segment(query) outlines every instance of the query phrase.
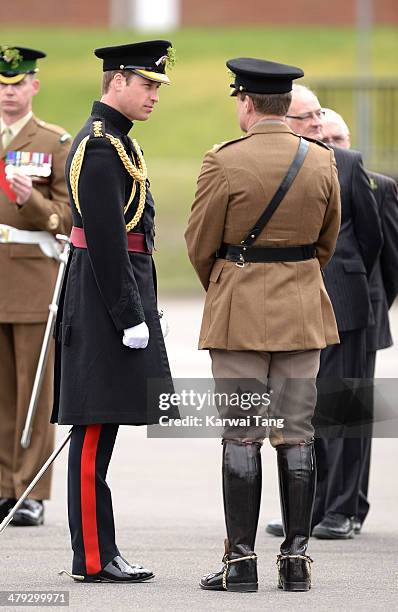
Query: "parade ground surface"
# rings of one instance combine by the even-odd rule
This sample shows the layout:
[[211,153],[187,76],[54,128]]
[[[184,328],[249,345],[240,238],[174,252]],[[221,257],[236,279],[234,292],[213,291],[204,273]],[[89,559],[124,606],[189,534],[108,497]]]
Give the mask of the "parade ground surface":
[[[122,554],[132,562],[142,562],[157,574],[153,581],[134,585],[80,584],[57,574],[60,569],[72,569],[66,509],[66,451],[59,457],[54,474],[53,499],[46,504],[46,524],[38,528],[17,528],[10,526],[0,538],[1,554],[0,589],[8,591],[40,592],[68,591],[70,610],[125,610],[193,612],[242,610],[249,612],[259,610],[367,611],[396,609],[398,561],[398,529],[396,520],[398,500],[396,469],[398,458],[397,439],[374,439],[370,489],[371,512],[360,535],[349,541],[326,541],[311,539],[309,553],[313,559],[313,589],[308,593],[284,593],[276,588],[277,571],[275,562],[280,540],[264,533],[267,520],[279,516],[279,507],[275,453],[267,442],[263,450],[263,499],[257,541],[259,576],[259,593],[240,594],[202,591],[198,586],[199,577],[221,566],[224,532],[220,476],[221,446],[218,439],[147,439],[145,428],[121,427],[109,473],[109,482],[112,487],[118,545]],[[174,377],[210,377],[209,354],[195,351],[201,310],[201,300],[182,300],[163,299],[162,304],[166,310],[171,329],[167,342]],[[393,377],[397,375],[398,348],[394,347],[378,353],[377,377]],[[392,310],[393,332],[397,342],[398,336],[398,304]],[[68,429],[60,427],[56,438],[62,438]],[[7,609],[20,609],[6,605]]]

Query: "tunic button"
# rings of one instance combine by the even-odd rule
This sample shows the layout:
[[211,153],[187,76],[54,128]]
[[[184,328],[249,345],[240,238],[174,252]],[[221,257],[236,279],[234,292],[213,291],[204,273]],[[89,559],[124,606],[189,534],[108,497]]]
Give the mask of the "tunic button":
[[49,230],[54,230],[58,227],[59,223],[59,218],[58,214],[54,213],[52,213],[49,217],[48,219],[47,226]]

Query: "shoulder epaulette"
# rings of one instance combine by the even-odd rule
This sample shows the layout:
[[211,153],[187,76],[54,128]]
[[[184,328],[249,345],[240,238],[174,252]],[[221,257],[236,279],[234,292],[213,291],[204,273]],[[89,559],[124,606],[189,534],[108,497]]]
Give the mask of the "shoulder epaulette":
[[105,137],[106,135],[105,123],[103,119],[95,119],[91,125],[89,138],[98,138]]
[[66,132],[60,136],[59,141],[62,145],[63,144],[72,138],[70,134]]
[[303,136],[304,139],[308,141],[316,144],[328,150],[332,150],[330,149],[332,148],[325,143],[317,139],[312,138],[307,136]]
[[213,152],[217,152],[223,148],[234,143],[239,142],[248,136],[245,135],[238,138],[213,145],[212,149],[210,150]]
[[64,143],[71,139],[71,135],[68,133],[61,127],[57,125],[48,123],[42,120],[35,118],[36,122],[39,127],[47,130],[59,136],[59,142],[63,144]]

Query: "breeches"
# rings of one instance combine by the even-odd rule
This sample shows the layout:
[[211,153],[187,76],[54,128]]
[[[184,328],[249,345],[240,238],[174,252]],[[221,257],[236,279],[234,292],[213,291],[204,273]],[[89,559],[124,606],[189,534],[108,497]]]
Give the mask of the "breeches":
[[[220,414],[226,421],[223,435],[224,439],[251,442],[261,442],[268,435],[272,445],[309,443],[313,438],[314,430],[311,422],[317,399],[316,379],[319,368],[320,350],[275,352],[235,351],[212,349],[211,354],[213,375],[216,381],[216,392],[224,397],[233,394],[247,397],[251,395],[252,405],[247,409],[232,407],[226,399],[219,402],[218,409]],[[258,405],[257,398],[265,393],[269,393],[269,402],[268,406]],[[237,417],[246,418],[247,425],[229,425],[230,420]],[[283,428],[274,424],[283,420]]]

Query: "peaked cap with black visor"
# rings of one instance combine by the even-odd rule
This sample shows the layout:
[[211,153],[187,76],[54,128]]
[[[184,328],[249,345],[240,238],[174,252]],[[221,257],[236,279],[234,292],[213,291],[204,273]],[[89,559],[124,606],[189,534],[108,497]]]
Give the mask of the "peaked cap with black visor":
[[27,74],[35,74],[38,70],[36,64],[37,60],[46,57],[46,54],[40,51],[28,48],[0,45],[0,84],[13,85],[19,83],[25,78]]
[[156,40],[109,47],[97,48],[94,55],[103,60],[103,71],[125,70],[129,70],[149,80],[163,84],[170,84],[170,80],[165,71],[166,65],[173,63],[172,54],[172,42],[165,40]]
[[305,76],[303,70],[297,67],[270,61],[252,58],[237,58],[226,61],[226,65],[235,74],[235,82],[229,86],[233,89],[231,96],[237,96],[238,92],[258,94],[280,94],[292,91],[292,80]]

